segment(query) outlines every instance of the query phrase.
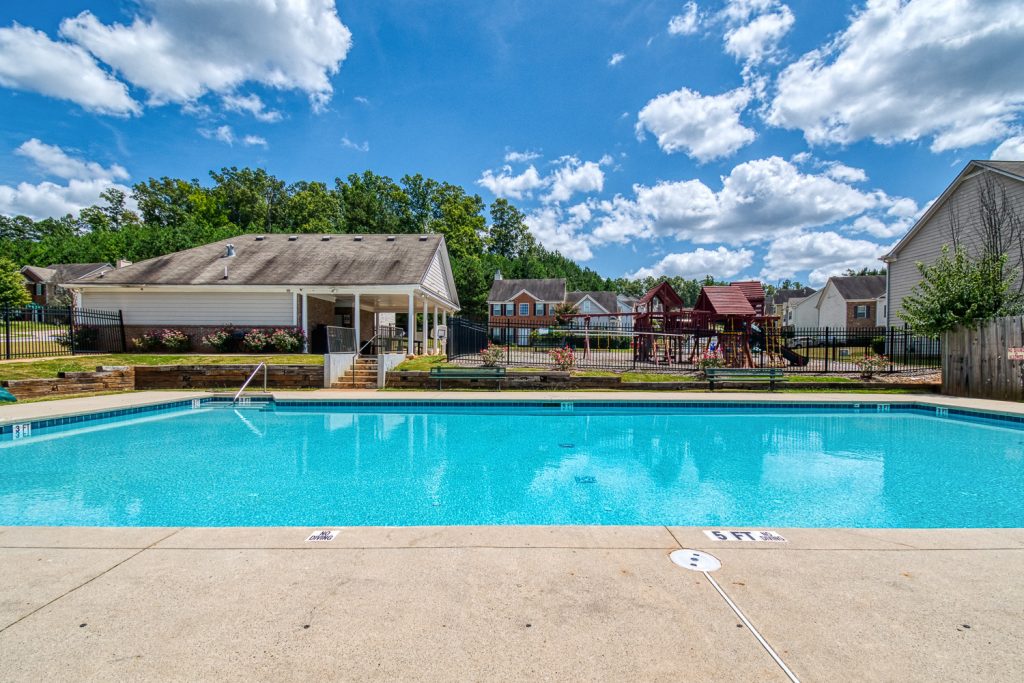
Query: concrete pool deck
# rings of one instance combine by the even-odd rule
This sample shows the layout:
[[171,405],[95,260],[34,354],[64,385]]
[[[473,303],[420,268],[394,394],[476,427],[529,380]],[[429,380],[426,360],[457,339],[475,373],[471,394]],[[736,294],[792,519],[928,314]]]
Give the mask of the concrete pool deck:
[[[0,527],[0,672],[5,680],[73,679],[146,680],[396,680],[790,680],[707,577],[675,566],[667,554],[683,546],[713,553],[724,565],[710,575],[779,658],[802,680],[1018,681],[1024,674],[1024,529],[777,529],[788,543],[712,541],[697,527],[571,527],[474,527],[342,528],[333,542],[306,543],[311,528],[98,528]],[[317,392],[273,392],[289,398],[581,400],[777,400],[908,401],[1022,414],[1022,405],[931,396],[846,394],[666,394],[530,392]],[[3,407],[0,420],[34,419],[193,397],[186,392],[142,392]],[[46,413],[12,412],[40,406]]]

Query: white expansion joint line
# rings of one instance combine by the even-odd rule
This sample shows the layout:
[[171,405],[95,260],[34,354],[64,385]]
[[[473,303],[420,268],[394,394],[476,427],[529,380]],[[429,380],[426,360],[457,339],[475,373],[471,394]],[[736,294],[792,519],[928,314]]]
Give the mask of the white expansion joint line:
[[723,598],[742,622],[755,637],[793,683],[800,683],[798,678],[788,667],[765,639],[761,635],[751,623],[739,608],[730,598],[708,571],[702,572],[711,584]]

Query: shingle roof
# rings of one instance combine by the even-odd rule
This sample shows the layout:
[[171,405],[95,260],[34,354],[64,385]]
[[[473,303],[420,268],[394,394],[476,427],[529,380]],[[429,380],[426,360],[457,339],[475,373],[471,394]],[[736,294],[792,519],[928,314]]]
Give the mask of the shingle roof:
[[756,315],[755,311],[741,289],[735,286],[704,286],[694,309],[709,311],[719,315]]
[[763,301],[766,297],[765,291],[760,281],[740,281],[730,283],[730,286],[739,288],[747,299],[752,302],[759,300]]
[[833,277],[829,279],[839,292],[842,297],[848,301],[875,299],[886,291],[886,277],[882,274],[872,276],[855,276]]
[[772,298],[773,303],[777,305],[784,303],[794,298],[804,298],[813,294],[816,290],[809,287],[805,287],[797,289],[780,289],[776,291]]
[[567,293],[565,300],[573,304],[576,304],[585,297],[588,296],[609,313],[617,313],[617,296],[615,292],[605,291],[575,291]]
[[1020,180],[1024,180],[1024,161],[1006,161],[984,160],[976,160],[971,163],[987,167],[1015,176]]
[[114,269],[112,265],[105,262],[99,263],[86,263],[52,264],[46,268],[55,271],[54,281],[58,283],[63,283],[78,279],[92,274],[101,270],[109,270]]
[[[170,285],[257,285],[335,286],[379,284],[416,284],[422,281],[442,240],[440,235],[403,234],[394,236],[341,234],[337,235],[301,234],[293,240],[285,234],[256,235],[251,233],[139,262],[77,281],[81,284]],[[235,256],[225,257],[227,244],[234,244]],[[228,270],[228,279],[224,278],[225,266]]]
[[521,291],[525,290],[536,299],[542,301],[548,301],[561,302],[565,300],[566,292],[566,281],[562,279],[499,279],[493,281],[487,301],[508,301]]
[[46,267],[26,266],[21,270],[33,274],[40,282],[62,284],[91,274],[103,269],[108,270],[114,268],[107,262],[94,263],[52,264]]
[[685,304],[683,300],[667,281],[663,281],[653,287],[635,302],[633,306],[638,307],[646,305],[654,298],[658,298],[665,307],[671,309],[683,308]]

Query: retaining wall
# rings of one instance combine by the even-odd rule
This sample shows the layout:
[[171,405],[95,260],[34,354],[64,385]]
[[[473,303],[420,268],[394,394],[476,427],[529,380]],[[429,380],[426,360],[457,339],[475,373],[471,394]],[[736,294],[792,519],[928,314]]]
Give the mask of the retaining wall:
[[123,366],[99,366],[96,371],[62,372],[55,378],[12,380],[4,380],[1,384],[20,400],[35,399],[51,396],[72,396],[78,394],[112,391],[123,391],[135,389],[134,368]]
[[[193,365],[135,366],[135,389],[238,389],[257,366],[253,365]],[[324,365],[269,365],[267,372],[267,387],[278,389],[324,388]],[[263,383],[262,369],[250,384],[250,389],[262,389]]]

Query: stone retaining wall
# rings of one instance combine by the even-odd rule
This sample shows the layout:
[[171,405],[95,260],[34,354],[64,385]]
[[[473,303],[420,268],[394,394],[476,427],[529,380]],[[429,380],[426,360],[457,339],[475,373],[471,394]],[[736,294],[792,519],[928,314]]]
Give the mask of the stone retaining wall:
[[[600,377],[572,376],[566,372],[523,372],[509,371],[501,383],[502,389],[547,390],[572,389],[619,390],[648,391],[709,391],[709,382],[700,380],[656,382],[623,382],[620,376],[604,376]],[[785,387],[840,391],[855,389],[879,390],[892,389],[911,389],[933,393],[939,390],[939,384],[907,384],[880,382],[836,382],[802,383],[791,382],[780,385]],[[430,379],[428,371],[392,371],[387,374],[386,387],[398,389],[421,389],[438,390],[437,379]],[[442,389],[466,389],[495,390],[496,380],[444,379]],[[751,382],[730,382],[724,387],[733,390],[768,391],[767,383]]]
[[[238,389],[255,368],[257,364],[247,365],[191,365],[135,366],[135,389]],[[267,387],[278,389],[323,388],[324,365],[269,365],[267,372]],[[251,389],[263,389],[263,370],[250,383]]]
[[123,366],[99,366],[95,372],[60,372],[57,378],[10,380],[5,380],[1,384],[20,400],[35,399],[51,396],[72,396],[78,394],[112,391],[123,391],[135,389],[134,369]]

